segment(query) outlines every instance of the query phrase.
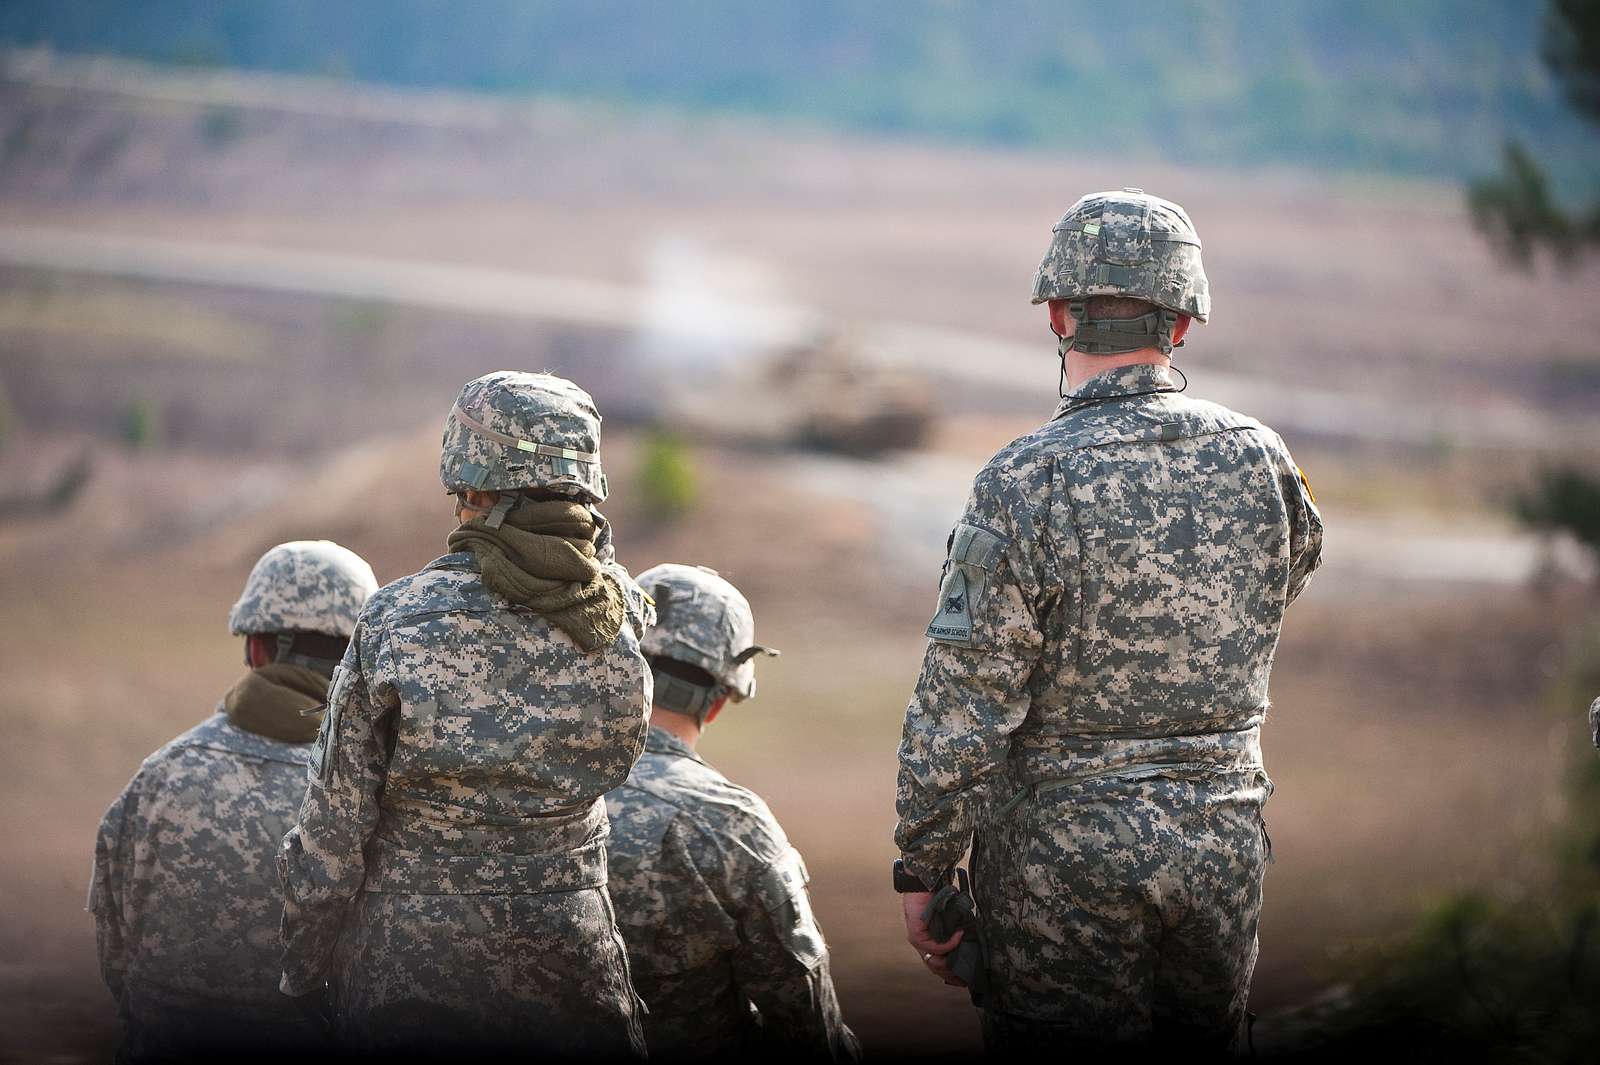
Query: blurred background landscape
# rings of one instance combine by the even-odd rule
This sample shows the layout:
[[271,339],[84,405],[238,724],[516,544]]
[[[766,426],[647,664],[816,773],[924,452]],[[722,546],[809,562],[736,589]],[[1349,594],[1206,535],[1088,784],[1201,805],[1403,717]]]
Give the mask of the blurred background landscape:
[[[620,558],[636,572],[664,559],[713,565],[750,595],[762,639],[785,652],[763,668],[760,698],[719,719],[702,748],[713,763],[766,797],[807,859],[846,1014],[871,1052],[966,1053],[977,1047],[976,1015],[916,963],[888,889],[895,750],[947,535],[974,472],[1004,443],[1048,418],[1056,402],[1056,348],[1028,285],[1053,223],[1081,193],[1133,184],[1186,205],[1204,240],[1216,311],[1178,355],[1194,394],[1247,410],[1281,431],[1314,485],[1328,525],[1326,567],[1288,617],[1266,733],[1274,848],[1254,997],[1263,1035],[1294,1031],[1388,972],[1439,982],[1401,943],[1489,981],[1440,1002],[1466,1032],[1550,1022],[1493,977],[1555,958],[1568,1001],[1594,1001],[1595,763],[1581,711],[1600,690],[1596,546],[1600,540],[1600,268],[1587,256],[1600,180],[1594,74],[1561,59],[1594,3],[1025,2],[597,3],[14,0],[0,9],[0,802],[0,1058],[67,1062],[105,1059],[118,1037],[83,906],[96,821],[145,755],[205,715],[243,666],[224,619],[254,558],[282,539],[330,537],[365,555],[386,582],[438,556],[454,520],[436,476],[439,426],[459,384],[493,368],[548,369],[577,379],[600,403]],[[1509,915],[1533,916],[1541,931],[1502,934]]]

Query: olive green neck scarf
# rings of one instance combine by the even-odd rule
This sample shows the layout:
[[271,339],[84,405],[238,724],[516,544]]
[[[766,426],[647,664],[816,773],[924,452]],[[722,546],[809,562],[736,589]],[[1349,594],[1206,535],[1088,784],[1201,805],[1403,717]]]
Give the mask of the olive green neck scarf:
[[223,707],[232,725],[246,731],[284,742],[298,744],[308,743],[316,738],[323,716],[321,712],[307,715],[306,711],[317,709],[325,702],[330,682],[326,676],[305,667],[282,663],[272,663],[247,672],[224,697]]
[[447,537],[451,551],[471,551],[477,559],[484,583],[492,591],[514,603],[527,606],[567,633],[585,652],[610,644],[620,632],[626,614],[622,589],[616,578],[596,560],[595,541],[599,527],[591,511],[582,504],[558,500],[540,501],[526,500],[509,512],[500,528],[490,529],[480,518],[468,521]]

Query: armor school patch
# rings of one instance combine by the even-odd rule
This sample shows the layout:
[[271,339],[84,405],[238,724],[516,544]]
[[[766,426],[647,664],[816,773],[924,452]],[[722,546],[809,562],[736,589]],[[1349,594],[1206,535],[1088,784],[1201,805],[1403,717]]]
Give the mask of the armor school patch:
[[1006,541],[993,533],[976,526],[963,523],[955,526],[948,541],[948,557],[941,581],[938,609],[925,634],[931,640],[973,646],[973,612],[982,594],[989,574],[994,568]]
[[945,574],[940,586],[938,611],[928,626],[925,633],[928,638],[945,642],[970,644],[972,637],[972,619],[970,595],[964,568],[959,564],[947,561]]

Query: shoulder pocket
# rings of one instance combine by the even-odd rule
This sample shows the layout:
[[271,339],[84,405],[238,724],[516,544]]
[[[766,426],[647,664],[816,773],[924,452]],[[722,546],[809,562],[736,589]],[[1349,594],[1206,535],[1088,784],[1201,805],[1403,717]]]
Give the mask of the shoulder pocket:
[[802,965],[809,970],[821,962],[826,952],[825,943],[811,908],[807,889],[808,875],[799,852],[791,847],[784,855],[764,868],[759,875],[756,890],[760,903],[772,922],[784,947]]
[[335,668],[331,679],[324,718],[310,757],[310,772],[318,780],[325,784],[331,780],[333,764],[332,755],[337,743],[339,725],[343,709],[349,697],[353,675],[343,664]]

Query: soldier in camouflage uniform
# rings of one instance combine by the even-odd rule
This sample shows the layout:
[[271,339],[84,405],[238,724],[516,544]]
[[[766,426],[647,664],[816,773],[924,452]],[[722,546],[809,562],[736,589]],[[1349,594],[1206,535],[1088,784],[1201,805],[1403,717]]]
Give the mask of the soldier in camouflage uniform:
[[1263,870],[1270,851],[1261,810],[1272,787],[1263,769],[1259,732],[1268,704],[1268,678],[1283,616],[1321,560],[1322,523],[1308,485],[1277,434],[1242,414],[1179,394],[1169,359],[1193,319],[1207,320],[1210,303],[1197,234],[1183,208],[1135,189],[1084,196],[1060,220],[1036,278],[1033,302],[1049,301],[1068,390],[1050,423],[1004,447],[981,471],[952,535],[922,672],[906,713],[899,759],[896,887],[904,893],[908,936],[931,969],[951,982],[950,941],[934,943],[923,919],[929,889],[945,884],[968,846],[989,983],[982,1000],[986,1044],[1004,1052],[1174,1039],[1193,1049],[1226,1049],[1240,1034],[1254,962]]
[[256,1052],[317,1049],[325,1033],[277,991],[281,897],[274,863],[278,843],[293,821],[305,789],[305,769],[329,683],[364,601],[377,586],[372,570],[359,556],[328,541],[279,544],[259,559],[230,615],[230,630],[246,637],[246,663],[253,668],[223,697],[215,714],[150,756],[107,812],[99,828],[88,906],[95,916],[101,972],[120,1008],[127,1030],[121,1058],[133,1061],[200,1057],[245,1049]]
[[652,678],[638,641],[653,617],[647,599],[614,559],[607,523],[593,508],[607,496],[598,454],[600,419],[589,395],[567,380],[543,374],[498,371],[467,383],[446,420],[440,475],[463,523],[447,540],[451,552],[373,595],[335,678],[299,821],[284,840],[279,864],[285,892],[282,990],[292,996],[319,996],[329,984],[342,1042],[355,1051],[445,1054],[474,1050],[607,1058],[643,1054],[637,1003],[605,884],[607,823],[603,794],[625,780],[644,743]]
[[1596,698],[1589,708],[1589,720],[1593,743],[1596,748],[1600,748],[1600,698]]
[[741,701],[755,693],[754,656],[778,652],[755,644],[752,612],[743,594],[710,569],[665,563],[640,574],[639,582],[655,600],[660,620],[643,641],[655,675],[654,704],[645,752],[625,784],[606,796],[612,827],[610,887],[639,991],[650,1010],[645,1024],[652,1058],[731,1058],[764,1047],[785,1055],[855,1061],[860,1049],[840,1013],[825,945],[809,904],[806,867],[766,805],[756,794],[729,781],[694,753],[699,736],[728,700]]

